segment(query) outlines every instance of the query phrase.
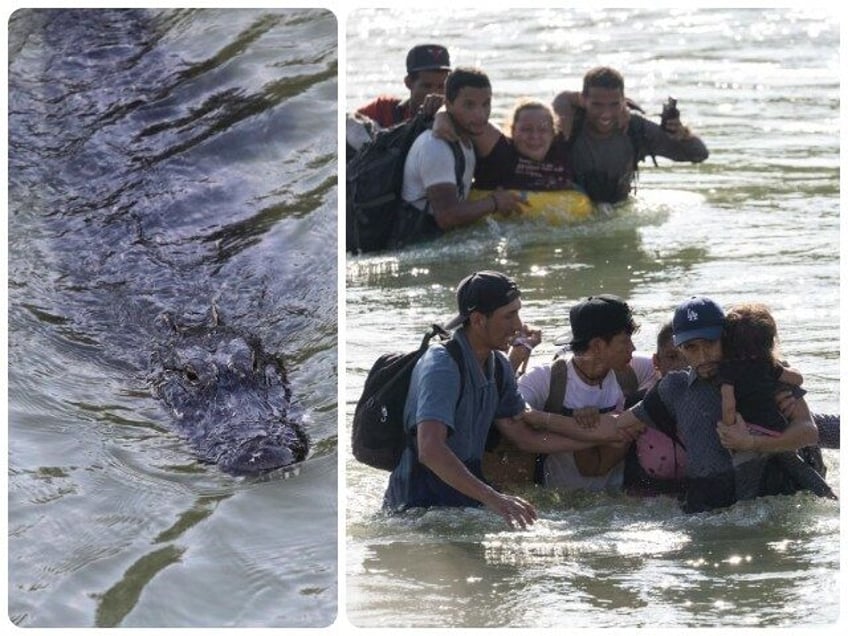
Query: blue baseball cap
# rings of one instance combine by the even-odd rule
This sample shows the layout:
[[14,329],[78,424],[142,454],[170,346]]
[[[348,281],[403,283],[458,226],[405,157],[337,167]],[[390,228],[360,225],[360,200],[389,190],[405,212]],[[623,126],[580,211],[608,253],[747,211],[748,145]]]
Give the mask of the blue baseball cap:
[[672,325],[674,346],[679,346],[690,340],[696,339],[717,340],[721,338],[725,322],[725,316],[721,307],[711,299],[699,296],[693,296],[679,305],[675,310]]

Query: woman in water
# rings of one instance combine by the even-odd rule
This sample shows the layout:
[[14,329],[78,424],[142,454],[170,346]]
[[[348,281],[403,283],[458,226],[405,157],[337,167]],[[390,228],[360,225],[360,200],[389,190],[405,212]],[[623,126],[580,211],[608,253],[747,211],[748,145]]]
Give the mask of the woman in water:
[[[489,122],[483,133],[472,138],[477,159],[473,186],[478,189],[489,190],[500,188],[527,191],[549,191],[570,189],[574,187],[567,157],[567,142],[556,128],[553,110],[541,101],[524,98],[516,104],[509,118],[505,133]],[[433,128],[435,135],[447,139],[452,139],[455,135],[452,122],[446,112],[440,112],[436,116]]]

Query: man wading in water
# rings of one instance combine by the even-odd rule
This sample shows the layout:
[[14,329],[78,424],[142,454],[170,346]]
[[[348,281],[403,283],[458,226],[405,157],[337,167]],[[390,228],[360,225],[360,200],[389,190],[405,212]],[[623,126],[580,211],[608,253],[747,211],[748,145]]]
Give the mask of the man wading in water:
[[[527,410],[504,352],[522,325],[519,315],[521,306],[520,291],[513,280],[498,272],[482,271],[469,275],[459,285],[457,291],[458,316],[444,327],[457,330],[452,334],[461,351],[461,368],[443,345],[432,345],[414,367],[404,412],[404,425],[411,442],[391,476],[384,500],[384,508],[395,511],[415,507],[442,506],[486,506],[499,514],[510,524],[525,528],[536,520],[536,509],[522,498],[498,492],[482,478],[481,461],[487,436],[493,420],[499,432],[523,450],[540,453],[568,450],[574,442],[570,439],[531,428],[528,423],[536,425],[560,416]],[[626,436],[613,421],[600,424],[596,429],[584,430],[567,418],[561,417],[572,438],[600,442],[620,441]]]

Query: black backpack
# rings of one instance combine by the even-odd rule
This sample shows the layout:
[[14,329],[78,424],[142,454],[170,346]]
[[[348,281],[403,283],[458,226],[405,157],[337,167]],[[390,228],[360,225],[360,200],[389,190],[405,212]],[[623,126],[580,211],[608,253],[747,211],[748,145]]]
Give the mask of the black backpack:
[[[373,140],[361,147],[347,164],[346,189],[346,252],[372,252],[392,247],[396,236],[395,223],[400,211],[409,205],[401,197],[405,160],[410,148],[417,137],[432,126],[432,117],[418,115],[411,120],[377,132]],[[464,156],[458,144],[451,143],[456,161],[457,184],[462,189],[462,178],[465,168]]]
[[[361,396],[355,408],[352,431],[352,449],[354,457],[359,461],[375,468],[390,471],[394,469],[408,443],[403,424],[403,411],[414,366],[427,350],[433,337],[447,338],[449,334],[435,323],[425,334],[418,349],[405,353],[389,353],[381,355],[373,365],[366,378]],[[453,347],[446,347],[456,359],[462,360],[457,344],[451,340],[446,344],[455,343]]]
[[[418,349],[405,353],[390,353],[381,355],[373,365],[366,379],[361,396],[355,408],[352,430],[352,453],[358,461],[375,468],[391,471],[397,466],[405,448],[413,444],[404,430],[403,413],[413,369],[428,348],[432,338],[438,335],[443,340],[451,335],[435,323],[425,334]],[[464,364],[459,342],[450,338],[443,344],[459,368],[461,380],[458,402],[464,390]],[[495,358],[495,377],[498,394],[502,396],[504,387],[504,366]]]

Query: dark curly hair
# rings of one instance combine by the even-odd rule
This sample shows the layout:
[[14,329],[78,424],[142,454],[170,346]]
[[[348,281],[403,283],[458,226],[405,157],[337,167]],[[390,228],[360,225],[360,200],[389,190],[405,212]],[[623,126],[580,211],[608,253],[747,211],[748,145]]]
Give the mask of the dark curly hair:
[[777,361],[776,349],[778,340],[776,323],[767,306],[759,303],[744,303],[730,308],[725,317],[725,324],[722,339],[723,355],[725,359]]

